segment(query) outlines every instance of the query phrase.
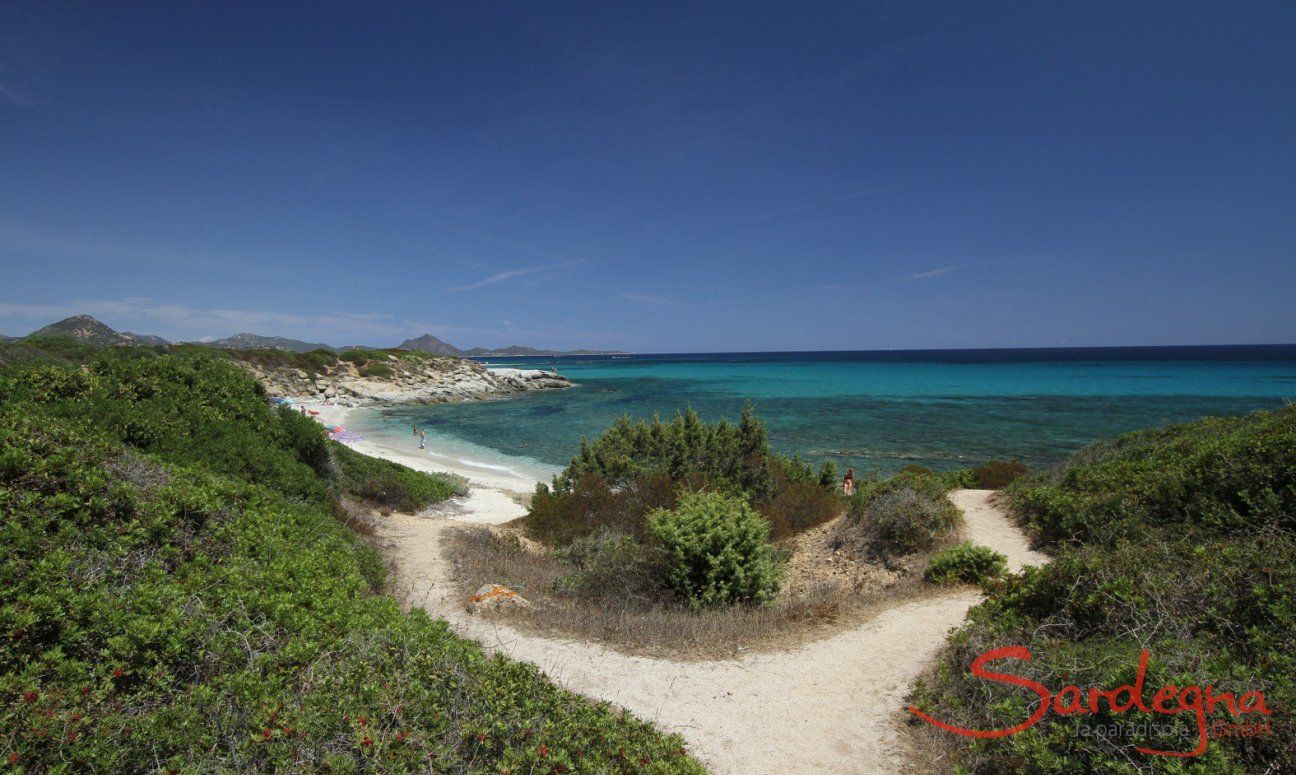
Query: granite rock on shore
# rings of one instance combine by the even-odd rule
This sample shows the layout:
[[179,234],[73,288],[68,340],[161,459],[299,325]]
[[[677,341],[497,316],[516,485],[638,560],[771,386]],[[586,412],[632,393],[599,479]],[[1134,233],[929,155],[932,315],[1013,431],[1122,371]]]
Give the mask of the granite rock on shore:
[[366,375],[353,364],[341,360],[324,372],[313,374],[301,369],[284,367],[270,367],[249,363],[243,363],[265,387],[270,396],[300,399],[331,400],[343,405],[358,406],[381,404],[439,403],[493,398],[523,393],[535,390],[572,387],[571,381],[553,372],[537,369],[489,368],[467,359],[438,358],[422,362],[386,361],[393,373],[389,376]]

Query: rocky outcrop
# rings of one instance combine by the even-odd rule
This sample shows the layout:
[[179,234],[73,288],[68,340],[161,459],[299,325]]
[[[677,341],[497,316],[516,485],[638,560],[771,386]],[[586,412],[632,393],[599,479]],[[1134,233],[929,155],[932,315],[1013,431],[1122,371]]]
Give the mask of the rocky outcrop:
[[381,369],[340,360],[314,373],[297,368],[244,362],[243,366],[251,371],[272,396],[335,401],[341,404],[354,406],[380,404],[439,403],[500,397],[537,390],[571,387],[572,383],[554,372],[511,368],[490,369],[474,361],[451,358],[427,358],[413,359],[391,358],[381,362]]
[[482,586],[469,598],[468,609],[470,613],[480,613],[510,609],[529,608],[532,604],[518,593],[506,587],[496,584],[487,584]]

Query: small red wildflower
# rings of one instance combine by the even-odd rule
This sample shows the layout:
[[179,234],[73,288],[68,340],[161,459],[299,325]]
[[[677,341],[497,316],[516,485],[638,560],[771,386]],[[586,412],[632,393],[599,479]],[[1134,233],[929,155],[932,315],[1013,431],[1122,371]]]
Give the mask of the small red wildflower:
[[357,718],[357,722],[362,726],[367,726],[369,721],[367,717],[362,716]]
[[393,714],[398,715],[403,711],[403,705],[397,705],[393,710]]
[[38,698],[38,694],[32,691],[28,691],[23,694],[23,699],[28,702],[35,702]]
[[114,668],[111,675],[115,678],[119,678],[124,677],[125,673],[124,669],[120,668]]
[[76,741],[79,735],[78,731],[73,731],[68,733],[67,738],[70,741]]
[[373,745],[373,741],[370,737],[365,737],[362,742],[362,745],[366,747],[370,747]]
[[294,733],[294,729],[291,727],[284,727],[282,731],[284,735],[290,736]]
[[546,744],[541,744],[538,749],[538,752],[541,757],[547,757],[549,753],[549,750]]
[[476,737],[479,743],[484,743],[487,739],[487,735],[484,733],[478,733]]
[[402,730],[397,732],[395,738],[397,742],[404,742],[407,737],[407,733]]
[[265,728],[267,729],[263,729],[262,735],[263,739],[269,739],[272,737],[273,733],[271,729]]
[[21,758],[18,753],[11,753],[8,757],[8,763],[12,764],[18,762]]
[[72,721],[76,721],[81,719],[83,715],[78,712],[73,712],[70,717]]
[[81,693],[83,696],[88,695],[91,691],[91,687],[87,686],[81,688]]

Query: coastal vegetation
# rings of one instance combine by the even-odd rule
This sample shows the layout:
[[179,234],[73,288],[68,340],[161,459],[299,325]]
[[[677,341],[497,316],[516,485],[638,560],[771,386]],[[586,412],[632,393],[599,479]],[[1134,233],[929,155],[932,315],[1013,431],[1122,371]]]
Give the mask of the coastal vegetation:
[[945,494],[972,481],[968,471],[940,474],[916,468],[887,479],[860,477],[852,498],[843,497],[836,468],[829,463],[817,469],[801,460],[779,456],[769,446],[763,423],[749,405],[737,422],[705,422],[688,410],[668,422],[621,420],[587,443],[550,485],[538,485],[527,514],[516,526],[461,528],[451,535],[453,565],[465,591],[496,582],[525,594],[534,607],[508,614],[521,625],[570,637],[594,638],[633,652],[690,657],[732,655],[735,650],[776,647],[827,635],[886,606],[930,594],[922,574],[931,553],[955,539],[961,518]]
[[985,584],[1004,575],[1007,568],[1007,561],[1005,556],[986,547],[965,542],[942,550],[934,555],[930,560],[924,575],[927,581],[937,584]]
[[677,738],[605,705],[559,690],[532,666],[489,657],[419,611],[404,613],[397,602],[383,595],[384,567],[378,555],[343,524],[338,515],[347,500],[396,497],[392,507],[416,508],[457,491],[450,483],[360,457],[327,441],[319,425],[291,411],[271,411],[260,385],[220,353],[118,347],[93,353],[30,341],[18,353],[6,342],[7,365],[0,373],[0,670],[0,760],[15,771],[201,771],[702,772]]
[[[1296,406],[1239,417],[1215,418],[1127,435],[1080,450],[1061,466],[1017,480],[1006,491],[1020,520],[1057,559],[991,585],[990,599],[972,611],[971,622],[953,637],[939,664],[913,694],[914,706],[933,717],[970,730],[1002,729],[1021,723],[1040,702],[1032,691],[971,677],[967,668],[977,656],[1008,643],[1028,647],[1032,659],[999,662],[993,667],[1053,688],[1062,684],[1111,689],[1135,683],[1141,651],[1150,654],[1144,676],[1150,704],[1154,686],[1212,686],[1214,693],[1262,691],[1270,709],[1296,708],[1296,537]],[[1234,716],[1227,705],[1167,715],[1135,708],[1121,714],[1101,702],[1096,712],[1050,713],[1029,729],[1001,739],[971,740],[919,724],[930,745],[946,748],[968,772],[1274,772],[1296,770],[1296,727],[1276,716]],[[1140,749],[1196,755],[1184,758],[1144,753]],[[1180,700],[1192,704],[1188,688]]]

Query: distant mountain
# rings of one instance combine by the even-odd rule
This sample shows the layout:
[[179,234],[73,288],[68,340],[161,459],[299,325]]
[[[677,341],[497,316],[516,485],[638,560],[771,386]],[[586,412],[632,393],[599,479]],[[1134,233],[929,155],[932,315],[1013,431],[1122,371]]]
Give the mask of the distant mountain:
[[399,345],[400,349],[416,350],[441,355],[449,355],[463,357],[506,357],[625,354],[620,351],[577,350],[571,351],[561,351],[540,349],[519,345],[515,345],[499,348],[483,348],[479,347],[463,350],[443,341],[429,333],[406,341]]
[[48,336],[69,336],[83,342],[98,345],[166,345],[171,343],[167,340],[157,336],[136,334],[129,332],[118,332],[89,315],[76,315],[46,326],[28,335],[33,337]]
[[408,339],[398,345],[399,349],[415,350],[440,355],[463,355],[462,351],[429,333],[415,338]]
[[289,351],[301,353],[319,349],[331,350],[335,349],[328,345],[320,343],[313,343],[276,336],[263,336],[250,333],[240,333],[227,338],[197,343],[209,347],[225,349],[268,349]]

